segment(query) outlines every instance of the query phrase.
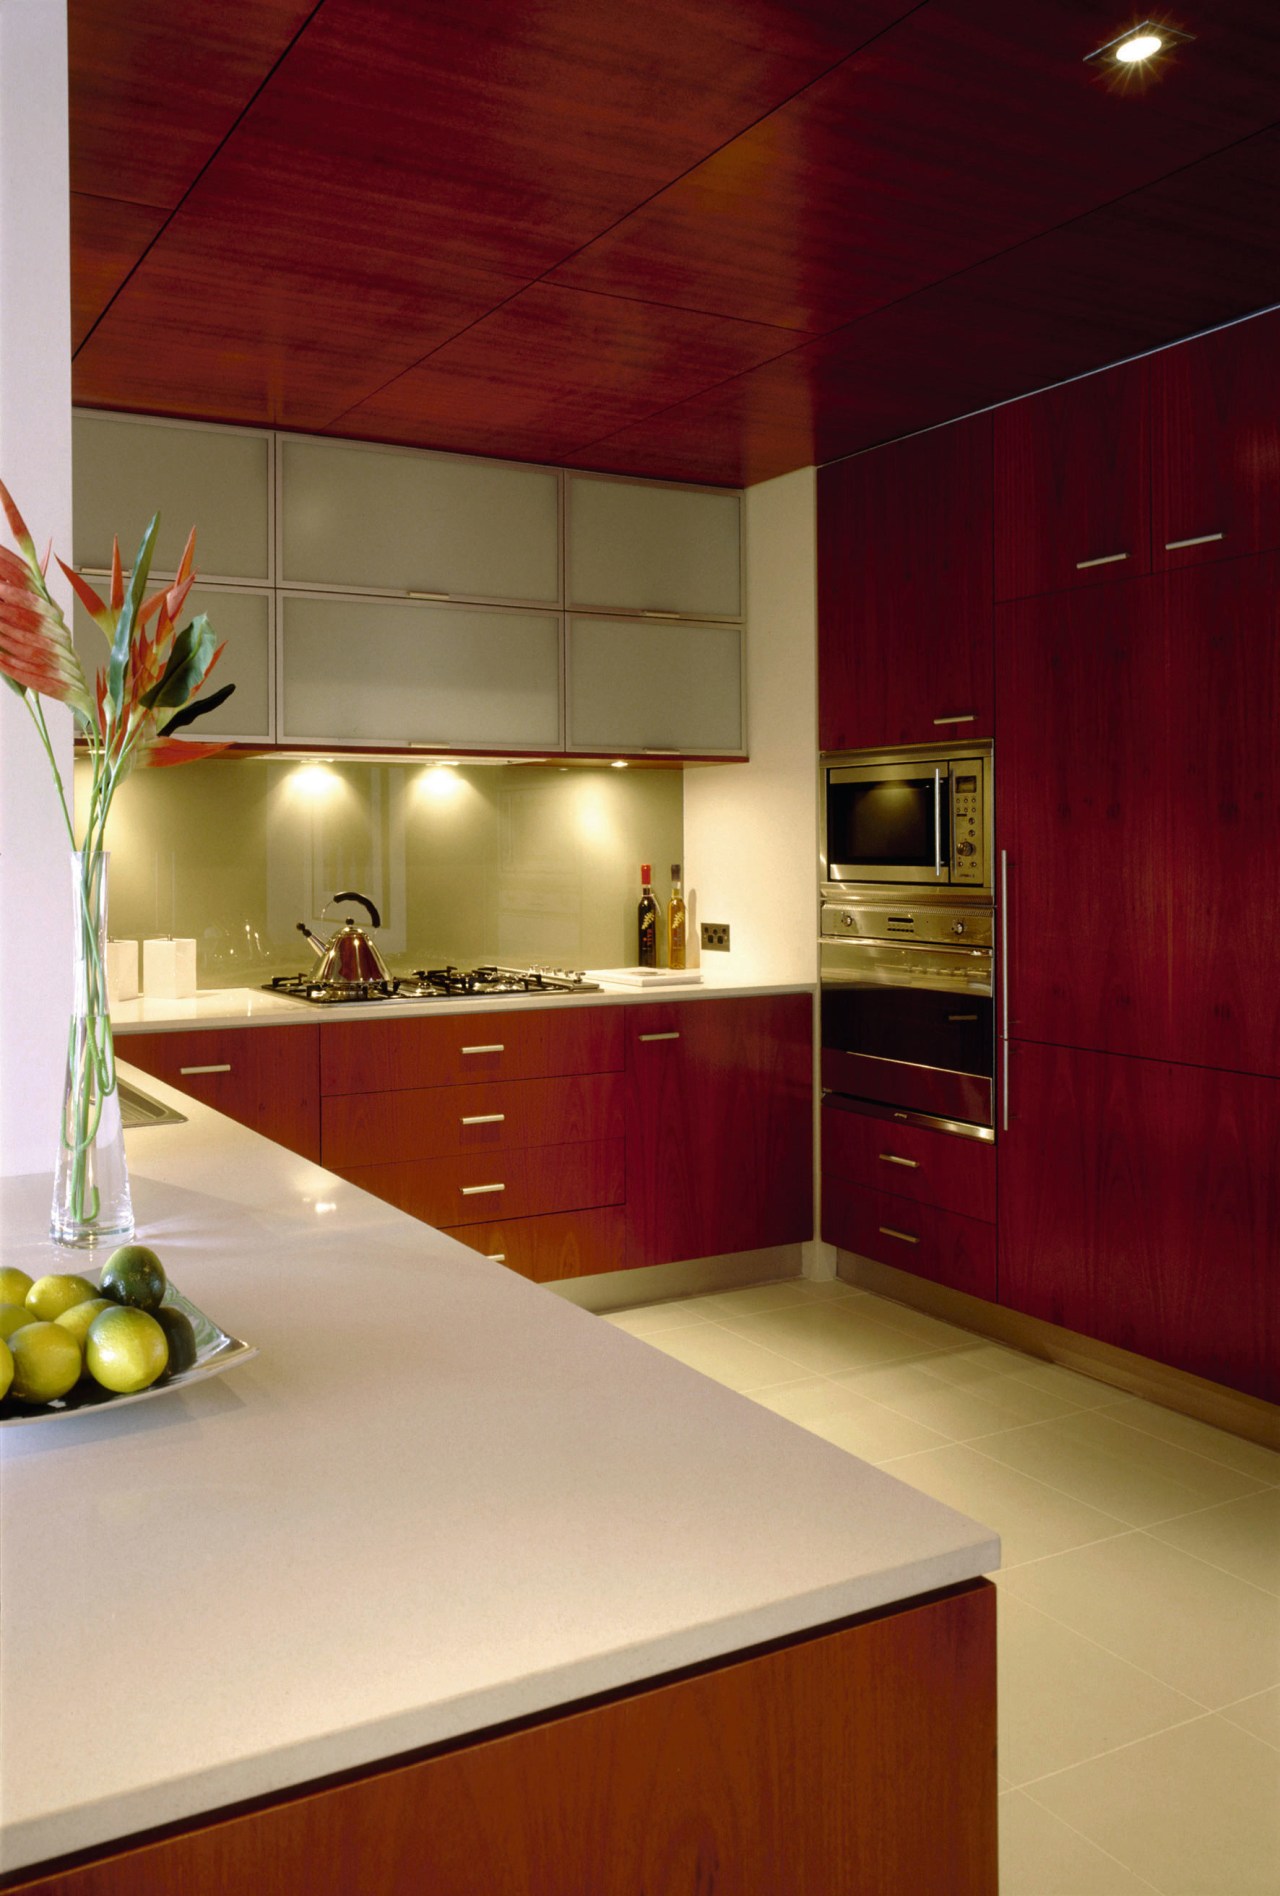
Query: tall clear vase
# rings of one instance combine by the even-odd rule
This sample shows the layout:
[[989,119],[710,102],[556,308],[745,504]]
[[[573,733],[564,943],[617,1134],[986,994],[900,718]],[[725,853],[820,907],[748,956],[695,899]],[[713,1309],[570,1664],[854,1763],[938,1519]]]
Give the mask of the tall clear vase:
[[74,944],[74,987],[50,1233],[59,1244],[81,1248],[126,1241],[134,1228],[113,1047],[106,974],[108,852],[73,852],[71,859]]

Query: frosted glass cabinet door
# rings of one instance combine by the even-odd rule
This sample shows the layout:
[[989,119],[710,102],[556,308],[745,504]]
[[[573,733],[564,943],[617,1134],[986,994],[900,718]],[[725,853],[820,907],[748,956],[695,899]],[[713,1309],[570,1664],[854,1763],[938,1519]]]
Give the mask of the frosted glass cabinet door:
[[293,594],[282,596],[283,614],[279,727],[281,742],[398,746],[419,744],[442,749],[552,750],[560,747],[559,615],[502,609]]
[[703,490],[586,476],[570,476],[567,483],[568,606],[579,608],[676,613],[691,618],[741,618],[740,496],[736,492]]
[[737,626],[686,623],[670,624],[579,617],[569,620],[567,668],[567,746],[570,750],[742,755],[746,748],[742,693],[742,629]]
[[268,434],[79,411],[73,417],[73,534],[76,565],[110,566],[113,534],[119,536],[122,559],[129,567],[153,512],[162,514],[152,568],[161,575],[175,573],[191,525],[197,528],[196,565],[203,578],[271,580],[271,440]]
[[557,604],[559,600],[559,483],[556,471],[447,455],[281,436],[281,584],[356,591],[429,592],[474,598]]
[[[183,622],[201,612],[207,615],[218,640],[226,646],[201,696],[209,695],[231,682],[237,687],[228,701],[197,721],[186,734],[198,738],[269,743],[273,740],[271,707],[273,598],[270,592],[196,586],[189,596]],[[86,672],[91,681],[107,660],[108,648],[102,634],[77,601],[73,621],[73,637]]]

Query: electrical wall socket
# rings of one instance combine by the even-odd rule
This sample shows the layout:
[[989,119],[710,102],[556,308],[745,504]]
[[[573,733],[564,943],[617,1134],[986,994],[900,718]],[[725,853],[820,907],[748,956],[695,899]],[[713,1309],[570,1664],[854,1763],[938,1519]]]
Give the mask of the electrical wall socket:
[[728,951],[730,947],[730,925],[705,922],[700,925],[700,938],[701,948],[705,951]]

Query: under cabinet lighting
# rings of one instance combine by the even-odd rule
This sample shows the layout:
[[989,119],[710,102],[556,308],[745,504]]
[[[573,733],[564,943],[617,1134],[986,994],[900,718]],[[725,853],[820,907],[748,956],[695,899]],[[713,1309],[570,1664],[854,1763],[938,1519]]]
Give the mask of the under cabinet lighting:
[[610,767],[618,770],[622,770],[628,768],[628,763],[624,760],[613,760]]
[[1191,42],[1193,35],[1160,21],[1144,20],[1086,56],[1086,63],[1095,63],[1105,66],[1118,66],[1131,72],[1179,44]]

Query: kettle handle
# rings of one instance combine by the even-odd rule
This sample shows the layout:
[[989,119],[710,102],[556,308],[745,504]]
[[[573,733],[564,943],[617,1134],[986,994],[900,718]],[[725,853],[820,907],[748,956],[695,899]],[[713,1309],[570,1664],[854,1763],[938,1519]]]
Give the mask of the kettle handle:
[[371,925],[375,930],[381,927],[381,919],[377,907],[368,897],[357,891],[344,891],[335,893],[331,900],[333,904],[354,901],[359,903],[367,910]]

